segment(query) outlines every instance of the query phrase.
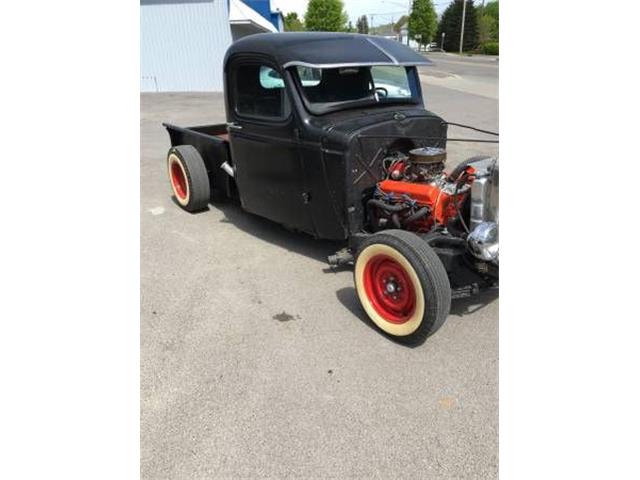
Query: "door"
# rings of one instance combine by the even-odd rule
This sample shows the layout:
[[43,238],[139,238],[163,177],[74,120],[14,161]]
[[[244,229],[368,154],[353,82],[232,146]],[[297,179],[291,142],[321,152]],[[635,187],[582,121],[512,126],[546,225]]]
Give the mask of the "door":
[[295,118],[283,78],[275,66],[267,61],[243,58],[231,62],[227,84],[232,122],[229,129],[232,158],[236,170],[235,177],[243,209],[299,230],[313,233],[311,218],[307,206],[309,199],[303,190],[303,174],[295,125]]

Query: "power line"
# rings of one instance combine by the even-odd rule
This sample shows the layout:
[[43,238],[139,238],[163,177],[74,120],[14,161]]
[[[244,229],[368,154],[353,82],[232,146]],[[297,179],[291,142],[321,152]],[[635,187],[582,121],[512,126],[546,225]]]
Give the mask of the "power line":
[[370,13],[366,13],[362,15],[372,16],[370,15],[379,16],[388,16],[401,14],[405,14],[408,12],[404,11],[401,11],[397,12],[393,12],[375,13],[376,12]]
[[401,13],[407,13],[407,11],[405,10],[400,11],[402,12],[389,12],[379,13],[373,12],[363,13],[363,15],[374,15],[378,17],[382,17],[392,15],[397,15]]

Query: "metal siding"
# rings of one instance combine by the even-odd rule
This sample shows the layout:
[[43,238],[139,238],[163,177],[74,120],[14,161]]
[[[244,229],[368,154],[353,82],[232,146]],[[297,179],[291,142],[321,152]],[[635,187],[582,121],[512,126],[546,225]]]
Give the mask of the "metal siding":
[[141,0],[141,91],[223,91],[223,61],[226,50],[232,41],[228,13],[228,0]]

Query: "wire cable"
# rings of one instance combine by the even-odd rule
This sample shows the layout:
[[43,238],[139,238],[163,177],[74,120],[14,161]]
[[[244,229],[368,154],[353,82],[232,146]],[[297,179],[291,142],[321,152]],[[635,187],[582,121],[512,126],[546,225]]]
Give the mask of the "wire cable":
[[499,133],[481,129],[467,125],[455,123],[453,122],[443,122],[444,124],[464,128],[470,129],[478,132],[496,136],[499,136]]

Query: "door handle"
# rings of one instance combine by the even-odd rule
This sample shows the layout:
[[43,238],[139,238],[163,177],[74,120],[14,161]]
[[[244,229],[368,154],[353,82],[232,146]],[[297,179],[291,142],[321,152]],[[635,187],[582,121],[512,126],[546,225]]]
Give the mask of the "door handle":
[[227,124],[228,129],[237,130],[242,130],[243,127],[240,125],[236,123],[232,122]]

